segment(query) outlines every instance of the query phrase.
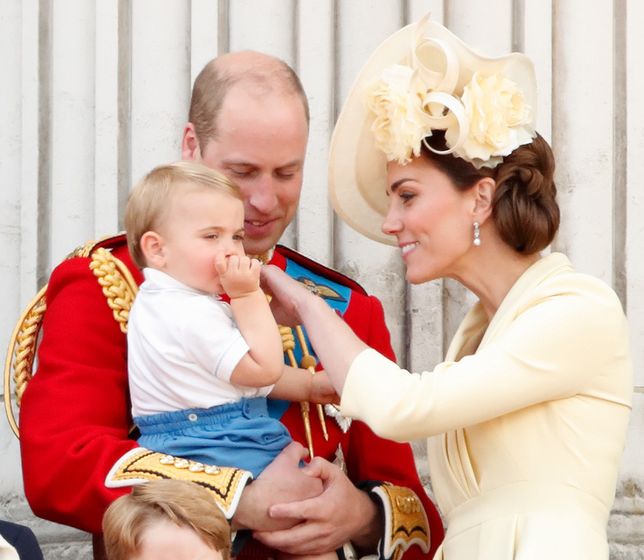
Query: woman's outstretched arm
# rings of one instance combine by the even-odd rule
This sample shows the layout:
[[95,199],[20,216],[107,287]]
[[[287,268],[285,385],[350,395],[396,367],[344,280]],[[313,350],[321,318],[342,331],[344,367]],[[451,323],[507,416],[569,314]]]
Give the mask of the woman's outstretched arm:
[[324,367],[337,393],[341,395],[345,379],[350,366],[357,355],[368,348],[353,332],[349,326],[323,300],[312,293],[300,283],[294,280],[277,267],[271,265],[262,267],[262,280],[273,296],[271,306],[278,323],[291,325],[300,324],[304,325],[316,353]]

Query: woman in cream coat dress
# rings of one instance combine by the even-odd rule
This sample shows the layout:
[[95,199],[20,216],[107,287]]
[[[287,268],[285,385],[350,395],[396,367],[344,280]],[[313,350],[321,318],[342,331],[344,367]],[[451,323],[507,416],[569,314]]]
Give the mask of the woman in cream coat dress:
[[[609,558],[606,532],[631,405],[632,372],[626,319],[615,293],[597,279],[576,272],[564,254],[539,255],[553,240],[559,224],[552,151],[534,129],[535,84],[531,61],[518,54],[491,60],[476,54],[442,26],[424,20],[398,32],[379,47],[360,73],[337,123],[330,156],[330,190],[335,209],[350,225],[375,240],[399,245],[412,284],[447,276],[458,280],[480,298],[459,326],[444,361],[432,371],[411,373],[364,346],[320,299],[270,266],[262,274],[273,295],[278,320],[304,323],[319,357],[341,396],[341,413],[365,421],[378,435],[401,441],[427,437],[432,486],[447,526],[446,537],[435,558],[447,560],[597,560]],[[301,504],[283,505],[295,516]]]

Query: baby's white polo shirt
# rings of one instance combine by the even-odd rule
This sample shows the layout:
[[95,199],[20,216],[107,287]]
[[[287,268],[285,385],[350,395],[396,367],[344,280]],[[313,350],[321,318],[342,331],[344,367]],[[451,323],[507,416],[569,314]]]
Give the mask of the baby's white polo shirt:
[[230,306],[217,297],[191,288],[159,270],[147,268],[143,271],[145,279],[138,292],[129,315],[128,328],[128,373],[133,417],[192,408],[205,408],[237,401],[243,397],[266,396],[273,387],[252,388],[233,385],[229,381],[232,372],[249,348],[235,324]]

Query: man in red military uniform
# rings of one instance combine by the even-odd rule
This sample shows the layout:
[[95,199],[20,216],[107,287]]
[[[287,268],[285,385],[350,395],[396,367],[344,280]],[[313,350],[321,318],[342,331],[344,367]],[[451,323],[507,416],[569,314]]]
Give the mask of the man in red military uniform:
[[[36,515],[99,534],[103,512],[114,499],[129,491],[131,485],[153,478],[184,478],[206,486],[235,527],[263,531],[254,535],[265,545],[294,554],[317,554],[353,543],[360,552],[410,559],[434,553],[443,536],[441,520],[418,480],[410,447],[378,438],[361,422],[349,423],[328,407],[326,417],[327,441],[315,408],[310,411],[310,437],[306,433],[299,403],[271,402],[271,414],[281,419],[295,440],[312,447],[317,458],[309,473],[297,467],[302,454],[292,445],[250,485],[248,473],[239,469],[201,465],[147,451],[130,438],[131,419],[127,387],[127,311],[142,276],[129,257],[123,234],[82,248],[54,270],[48,287],[38,370],[23,396],[20,423],[24,484],[27,498]],[[182,147],[183,159],[196,159],[226,174],[240,186],[245,203],[245,251],[277,265],[321,294],[365,342],[389,357],[393,356],[381,304],[349,279],[275,243],[295,215],[299,199],[308,131],[308,106],[298,78],[285,63],[258,53],[238,53],[221,56],[207,65],[196,80]],[[324,479],[321,495],[298,503],[300,524],[285,530],[266,531],[267,509],[273,503],[297,501],[309,495],[317,481],[311,474]],[[309,346],[294,333],[290,357],[300,363]],[[269,551],[254,540],[243,548],[242,556],[266,557]],[[339,457],[343,469],[329,463]]]

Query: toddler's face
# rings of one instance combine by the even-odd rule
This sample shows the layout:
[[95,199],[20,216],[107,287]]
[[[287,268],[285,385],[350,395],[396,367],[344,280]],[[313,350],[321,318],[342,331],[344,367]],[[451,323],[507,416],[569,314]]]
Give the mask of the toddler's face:
[[221,553],[208,546],[193,529],[181,527],[167,520],[160,520],[144,530],[139,553],[129,560],[222,560]]
[[222,286],[214,264],[216,256],[222,252],[225,256],[245,254],[242,243],[244,235],[244,213],[242,201],[226,194],[204,189],[190,192],[175,197],[160,229],[160,233],[165,243],[165,272],[181,282],[193,288],[209,293],[222,293]]

